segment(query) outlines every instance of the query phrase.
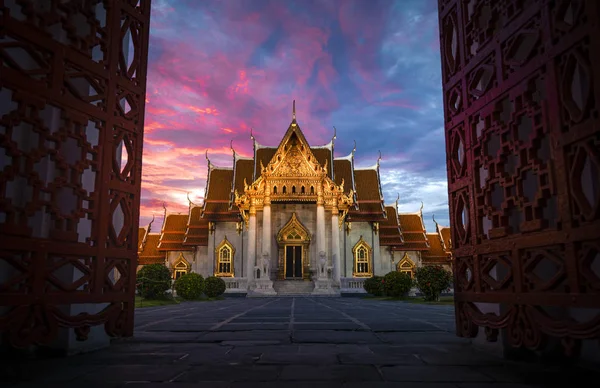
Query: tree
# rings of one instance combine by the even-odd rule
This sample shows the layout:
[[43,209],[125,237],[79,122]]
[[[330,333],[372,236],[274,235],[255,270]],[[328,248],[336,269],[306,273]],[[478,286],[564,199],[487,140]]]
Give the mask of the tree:
[[180,277],[175,283],[175,291],[177,292],[177,296],[184,298],[182,299],[190,300],[199,299],[204,291],[204,278],[200,274],[194,273],[189,273]]
[[435,301],[439,300],[440,295],[442,292],[450,287],[452,280],[452,274],[439,265],[434,266],[425,266],[417,269],[415,273],[416,285],[417,287],[423,295],[425,300],[430,301]]
[[163,264],[149,264],[143,266],[137,273],[137,290],[140,296],[149,299],[164,298],[166,291],[170,289],[171,285],[171,275],[169,269]]

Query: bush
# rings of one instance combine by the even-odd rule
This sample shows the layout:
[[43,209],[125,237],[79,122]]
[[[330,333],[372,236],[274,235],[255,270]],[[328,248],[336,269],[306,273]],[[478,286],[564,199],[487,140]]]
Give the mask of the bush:
[[148,265],[144,265],[137,273],[137,290],[140,296],[147,299],[157,299],[164,298],[166,291],[171,288],[171,274],[168,268],[163,264],[150,264]]
[[204,291],[204,278],[200,274],[194,273],[189,273],[180,277],[175,283],[175,291],[177,292],[177,296],[184,298],[182,299],[190,300],[199,299]]
[[435,301],[439,300],[439,297],[442,292],[450,287],[452,282],[452,274],[440,266],[426,266],[417,268],[415,275],[417,287],[423,295],[426,301]]
[[226,289],[226,285],[224,280],[219,277],[211,276],[205,279],[205,289],[204,291],[207,297],[212,298],[217,297],[223,294]]
[[412,286],[413,282],[410,276],[406,273],[394,271],[385,275],[384,280],[384,289],[386,296],[393,297],[403,297],[407,295],[410,290]]
[[382,296],[384,292],[383,283],[383,277],[379,276],[373,276],[373,277],[366,279],[364,283],[363,282],[363,287],[367,293],[368,293],[374,296]]

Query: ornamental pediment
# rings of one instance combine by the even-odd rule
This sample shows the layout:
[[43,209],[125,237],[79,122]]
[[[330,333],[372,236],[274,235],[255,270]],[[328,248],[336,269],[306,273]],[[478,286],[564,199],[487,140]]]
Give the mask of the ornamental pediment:
[[301,177],[305,178],[309,177],[322,178],[326,175],[326,166],[321,166],[311,151],[309,146],[302,143],[296,136],[292,136],[286,144],[282,144],[267,166],[260,166],[265,177],[276,178],[292,178]]

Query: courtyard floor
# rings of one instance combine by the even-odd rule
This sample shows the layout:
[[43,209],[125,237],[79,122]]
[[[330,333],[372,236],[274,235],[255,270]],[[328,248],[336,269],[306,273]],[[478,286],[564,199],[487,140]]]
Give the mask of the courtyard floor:
[[580,386],[574,378],[582,378],[581,373],[556,367],[541,367],[536,364],[515,364],[475,350],[468,340],[454,336],[454,306],[434,306],[354,298],[238,298],[207,302],[188,302],[175,305],[136,309],[135,338],[115,340],[109,349],[67,358],[35,361],[21,367],[30,381],[11,386],[95,387],[244,387],[417,387],[421,388],[567,386]]

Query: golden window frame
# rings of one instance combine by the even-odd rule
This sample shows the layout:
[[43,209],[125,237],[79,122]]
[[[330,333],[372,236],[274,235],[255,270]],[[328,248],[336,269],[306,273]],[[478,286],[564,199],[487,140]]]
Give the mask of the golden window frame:
[[[362,234],[359,240],[354,246],[352,250],[353,256],[353,277],[373,277],[373,264],[372,249],[370,245],[364,240]],[[367,262],[367,271],[359,271],[359,265]],[[366,253],[366,258],[359,258],[360,251]]]
[[[214,276],[221,277],[234,277],[234,266],[235,248],[228,240],[226,236],[221,242],[215,249],[215,259]],[[230,269],[228,272],[220,271],[220,264],[226,264],[227,261],[222,260],[222,252],[225,250],[229,250],[230,255],[229,259]]]

